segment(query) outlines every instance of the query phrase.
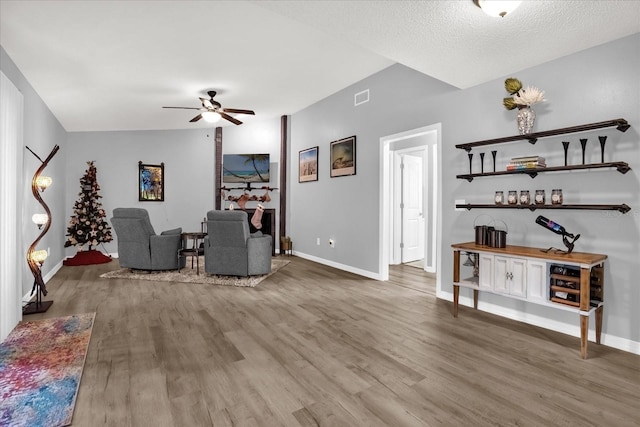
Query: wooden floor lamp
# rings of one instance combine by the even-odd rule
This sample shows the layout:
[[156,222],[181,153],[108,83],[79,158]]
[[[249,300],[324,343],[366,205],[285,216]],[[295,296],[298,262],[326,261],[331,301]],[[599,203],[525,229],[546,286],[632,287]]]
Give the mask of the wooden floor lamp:
[[48,254],[46,250],[36,250],[36,246],[41,239],[49,230],[51,223],[51,213],[49,208],[40,195],[52,182],[51,178],[45,176],[41,176],[41,173],[59,149],[59,145],[55,145],[51,152],[44,161],[34,152],[27,146],[26,148],[42,163],[35,173],[31,182],[32,194],[45,210],[46,214],[34,214],[32,220],[42,231],[36,239],[30,246],[27,252],[27,262],[34,277],[34,284],[30,295],[36,294],[35,300],[28,303],[23,309],[22,315],[25,315],[46,312],[53,303],[53,301],[42,301],[42,296],[46,296],[48,292],[42,276],[41,268]]

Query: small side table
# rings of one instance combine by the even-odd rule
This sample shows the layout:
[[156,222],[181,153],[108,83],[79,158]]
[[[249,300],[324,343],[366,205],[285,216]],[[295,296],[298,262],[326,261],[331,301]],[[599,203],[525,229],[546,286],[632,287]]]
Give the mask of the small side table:
[[180,272],[180,258],[182,257],[191,256],[192,268],[193,268],[194,256],[196,261],[196,267],[197,275],[199,275],[199,256],[204,254],[204,248],[199,247],[201,242],[208,233],[202,232],[186,232],[181,234],[182,243],[177,255],[178,257],[178,265],[179,267],[178,272]]

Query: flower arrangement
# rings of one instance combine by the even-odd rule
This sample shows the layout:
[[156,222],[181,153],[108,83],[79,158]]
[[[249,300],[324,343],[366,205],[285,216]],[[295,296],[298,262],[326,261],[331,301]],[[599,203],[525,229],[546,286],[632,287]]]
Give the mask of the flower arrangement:
[[535,87],[529,86],[523,89],[522,84],[517,78],[507,78],[505,81],[505,89],[511,96],[503,98],[503,105],[508,110],[512,110],[518,107],[518,108],[529,107],[537,103],[545,101],[544,96],[544,92]]

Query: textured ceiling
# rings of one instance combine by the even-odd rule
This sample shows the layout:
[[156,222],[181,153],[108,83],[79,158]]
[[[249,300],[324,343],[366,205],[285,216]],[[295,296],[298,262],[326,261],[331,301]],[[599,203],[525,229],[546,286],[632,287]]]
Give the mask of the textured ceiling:
[[0,5],[0,43],[67,131],[154,129],[180,129],[212,126],[205,123],[188,123],[195,112],[160,108],[164,106],[199,106],[198,98],[210,90],[218,90],[217,100],[225,107],[256,110],[256,116],[241,119],[250,122],[294,113],[396,62],[460,88],[467,88],[584,49],[640,31],[640,0],[523,1],[519,9],[504,18],[489,18],[469,0],[433,1],[16,1],[1,0]]

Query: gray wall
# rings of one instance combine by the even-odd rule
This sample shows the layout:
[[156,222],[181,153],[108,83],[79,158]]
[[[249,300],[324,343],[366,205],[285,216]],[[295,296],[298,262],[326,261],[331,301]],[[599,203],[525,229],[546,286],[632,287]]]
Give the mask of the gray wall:
[[[42,267],[43,276],[47,278],[63,256],[64,235],[60,230],[64,222],[65,202],[65,189],[64,185],[66,154],[64,147],[66,140],[66,132],[4,50],[0,46],[0,68],[24,96],[24,126],[23,143],[34,151],[43,161],[57,143],[61,148],[42,173],[53,178],[53,185],[40,195],[51,210],[52,223],[49,231],[40,241],[36,249],[50,249],[49,257]],[[44,210],[31,193],[30,183],[36,170],[42,163],[25,148],[23,155],[23,188],[22,243],[16,250],[23,254],[25,261],[22,266],[22,296],[30,292],[33,284],[33,276],[26,263],[26,253],[28,248],[41,232],[31,220],[33,213],[44,213]]]
[[[452,261],[451,244],[473,240],[473,223],[476,216],[486,213],[506,222],[509,228],[508,243],[544,247],[562,245],[560,238],[533,223],[538,214],[545,214],[581,236],[576,247],[578,251],[604,253],[609,256],[606,275],[605,343],[638,350],[640,316],[634,308],[640,301],[640,289],[634,284],[640,275],[638,243],[640,224],[639,188],[640,148],[638,133],[640,126],[640,84],[636,73],[640,67],[640,34],[632,36],[512,74],[526,85],[537,86],[546,92],[547,102],[536,106],[536,130],[559,128],[623,117],[633,126],[625,134],[614,130],[599,131],[582,136],[589,138],[588,161],[599,161],[598,135],[609,135],[605,161],[621,160],[629,162],[633,170],[624,175],[608,169],[570,173],[542,174],[533,180],[527,176],[476,179],[471,183],[454,178],[468,170],[467,153],[454,148],[455,144],[516,134],[515,112],[505,110],[501,103],[505,94],[502,78],[465,90],[453,90],[428,77],[398,65],[386,69],[292,116],[291,157],[296,160],[298,151],[315,145],[319,145],[319,181],[312,183],[291,183],[291,231],[296,250],[317,258],[379,274],[378,258],[379,142],[380,137],[438,123],[442,123],[442,219],[441,270],[439,274],[439,296],[450,299],[452,290]],[[490,203],[495,190],[541,189],[563,188],[566,203],[627,203],[633,210],[625,215],[604,211],[453,211],[456,198],[478,203]],[[481,306],[506,315],[518,313],[535,323],[572,333],[577,331],[577,315],[490,295],[481,295]],[[512,156],[538,154],[547,157],[549,164],[560,165],[563,160],[561,141],[566,138],[572,140],[570,164],[580,159],[578,135],[540,141],[535,147],[525,143],[496,146],[498,153],[497,167],[503,169]],[[355,134],[357,138],[357,175],[353,177],[329,178],[328,142]],[[371,89],[371,102],[353,108],[353,95],[367,88]],[[331,236],[337,240],[336,249],[315,245],[317,235],[324,240]],[[479,170],[479,150],[475,150],[475,171]],[[295,160],[291,168],[291,177],[298,176]]]

